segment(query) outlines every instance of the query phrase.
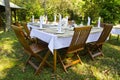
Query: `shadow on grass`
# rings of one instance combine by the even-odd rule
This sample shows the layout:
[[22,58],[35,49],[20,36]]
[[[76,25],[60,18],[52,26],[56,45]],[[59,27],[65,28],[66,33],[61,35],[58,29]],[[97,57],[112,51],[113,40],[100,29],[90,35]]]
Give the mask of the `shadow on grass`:
[[[0,33],[0,44],[4,43],[7,41],[9,43],[5,43],[8,44],[11,45],[12,48],[9,49],[11,49],[10,51],[5,49],[6,50],[1,50],[3,51],[1,55],[0,53],[0,56],[4,56],[6,54],[8,55],[4,58],[14,59],[9,61],[11,62],[9,63],[14,62],[14,65],[12,67],[6,68],[1,71],[4,75],[1,79],[0,77],[1,80],[99,80],[103,78],[99,78],[99,74],[105,75],[105,77],[111,77],[109,78],[104,78],[104,80],[108,80],[112,79],[114,80],[118,80],[118,78],[120,78],[120,59],[120,50],[115,47],[119,47],[120,46],[115,44],[117,44],[117,42],[113,42],[111,43],[115,45],[114,46],[107,42],[103,47],[104,57],[97,57],[93,62],[91,59],[88,55],[84,56],[81,56],[80,54],[81,59],[83,62],[83,64],[78,64],[69,68],[68,71],[70,73],[65,73],[62,68],[61,64],[58,63],[57,65],[57,69],[56,73],[53,73],[51,68],[47,67],[43,68],[40,74],[36,76],[34,74],[34,69],[29,65],[26,66],[26,70],[24,72],[24,62],[25,62],[27,57],[29,57],[23,51],[21,46],[17,40],[16,36],[15,35],[11,30],[10,32],[2,33]],[[104,74],[103,72],[106,71],[107,69],[108,71],[107,76],[105,72]],[[4,46],[0,46],[1,48],[6,45],[2,45]],[[1,73],[0,75],[2,75]],[[12,41],[14,42],[11,42]]]
[[111,40],[110,38],[109,43],[113,45],[120,46],[120,37],[117,41],[117,36],[111,36]]
[[[24,63],[26,60],[27,56],[22,49],[22,48],[18,41],[17,40],[16,36],[15,35],[11,30],[10,32],[2,33],[0,35],[1,35],[0,37],[0,41],[3,41],[0,44],[5,43],[6,43],[6,45],[4,44],[3,46],[9,45],[10,47],[10,52],[9,49],[2,49],[2,54],[0,54],[0,56],[2,56],[6,55],[5,58],[8,58],[9,61],[10,59],[9,63],[15,62],[14,63],[11,67],[8,67],[2,70],[1,73],[3,74],[0,74],[2,77],[0,79],[3,80],[77,80],[86,79],[88,77],[95,79],[95,77],[90,75],[91,74],[82,74],[82,73],[80,74],[73,71],[71,70],[73,69],[69,69],[69,73],[67,74],[62,70],[62,66],[59,64],[57,64],[57,69],[56,73],[53,73],[51,68],[47,67],[43,68],[43,69],[39,75],[35,76],[34,73],[34,69],[29,65],[26,66],[26,70],[24,72]],[[10,64],[4,63],[8,65]],[[1,48],[3,47],[1,46],[0,46]],[[7,44],[6,42],[7,40]],[[12,41],[14,42],[11,42]],[[13,60],[10,60],[11,59]]]
[[[106,77],[108,77],[112,80],[112,79],[117,80],[119,80],[120,78],[120,42],[119,42],[115,40],[107,42],[106,42],[103,47],[103,51],[104,55],[103,57],[99,56],[101,57],[96,57],[94,61],[90,60],[90,57],[86,56],[82,58],[84,59],[81,60],[85,61],[83,62],[89,65],[89,67],[93,67],[97,69],[98,71],[99,69],[99,72],[103,75],[105,75],[105,78],[103,79],[107,80]],[[93,69],[93,73],[94,75],[94,71]]]
[[28,66],[27,65],[26,70],[27,71],[23,72],[20,66],[18,65],[15,66],[8,70],[6,77],[1,80],[88,80],[86,79],[96,80],[96,79],[93,75],[89,74],[83,72],[79,73],[74,72],[72,69],[69,69],[69,73],[65,73],[61,68],[57,68],[57,69],[56,73],[53,73],[50,68],[44,68],[39,75],[35,76],[34,73],[34,69],[32,67]]

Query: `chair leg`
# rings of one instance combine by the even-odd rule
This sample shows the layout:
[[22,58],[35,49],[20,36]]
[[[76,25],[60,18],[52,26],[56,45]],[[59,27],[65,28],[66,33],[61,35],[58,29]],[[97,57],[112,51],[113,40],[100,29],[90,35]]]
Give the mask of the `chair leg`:
[[29,62],[29,60],[30,60],[32,56],[30,54],[27,60],[26,59],[25,66],[23,68],[23,72],[24,72],[26,67]]
[[58,56],[62,65],[65,72],[68,73],[68,72],[65,65],[64,64],[64,63],[61,58],[59,54],[58,55]]
[[111,40],[112,34],[110,34],[109,37],[109,42]]
[[87,47],[88,52],[90,55],[93,61],[94,59],[94,57],[101,56],[99,55],[104,56],[102,50],[101,46],[102,47],[102,46],[103,45],[99,46],[100,47],[96,49],[97,51],[97,52],[93,54],[93,51],[88,48]]
[[76,55],[78,58],[80,62],[81,65],[82,63],[82,62],[78,54],[76,52]]
[[67,69],[65,69],[71,66],[80,62],[81,65],[82,63],[82,62],[78,54],[76,52],[75,55],[78,59],[74,61],[73,60],[70,64],[66,64],[65,66],[65,64],[59,54],[58,56],[59,58],[65,72],[68,73]]
[[42,67],[45,63],[45,62],[50,54],[50,51],[48,51],[43,59],[35,73],[36,76],[40,71]]
[[25,61],[25,65],[27,65],[29,61],[32,57],[32,55],[29,55],[29,56],[26,62]]
[[[37,54],[35,55],[34,56],[40,61],[44,60],[42,59],[44,58]],[[52,68],[54,67],[46,60],[45,63]],[[49,50],[49,52],[50,52],[50,51]],[[48,52],[47,51],[47,53],[48,53]]]
[[88,52],[89,53],[92,60],[94,60],[93,56],[92,58],[92,53],[89,48],[87,48]]
[[118,42],[119,38],[120,35],[117,36],[117,40]]
[[101,56],[105,56],[104,55],[102,51],[101,48],[99,48],[97,49],[101,52]]

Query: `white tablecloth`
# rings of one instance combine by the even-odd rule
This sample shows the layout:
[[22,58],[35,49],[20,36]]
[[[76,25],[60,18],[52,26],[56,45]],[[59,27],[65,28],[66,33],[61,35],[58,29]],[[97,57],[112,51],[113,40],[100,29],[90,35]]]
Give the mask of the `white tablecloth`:
[[[64,31],[64,33],[62,34],[52,33],[58,31],[54,28],[46,28],[45,30],[43,29],[44,30],[35,29],[35,28],[31,30],[30,36],[33,37],[37,37],[37,38],[42,40],[48,43],[48,46],[51,52],[53,53],[54,49],[59,49],[67,47],[69,47],[69,46],[71,42],[74,31],[72,30],[68,30]],[[102,31],[102,29],[100,28],[93,28],[90,33],[89,38],[88,36],[87,42],[90,42],[97,41]]]
[[118,27],[113,27],[113,30],[112,28],[111,34],[116,34],[120,35],[120,26]]

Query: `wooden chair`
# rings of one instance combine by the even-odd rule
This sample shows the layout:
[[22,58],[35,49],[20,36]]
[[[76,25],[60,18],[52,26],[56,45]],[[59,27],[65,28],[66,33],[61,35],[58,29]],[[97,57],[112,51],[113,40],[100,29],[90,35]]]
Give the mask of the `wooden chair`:
[[26,38],[30,40],[32,40],[32,38],[30,36],[30,31],[32,31],[28,29],[27,24],[26,22],[22,22],[21,24],[23,27],[25,34]]
[[27,39],[31,42],[36,43],[43,43],[47,44],[47,43],[43,41],[38,39],[39,38],[31,38],[30,36],[30,32],[32,29],[33,28],[29,29],[28,30],[27,24],[28,23],[24,22],[20,24],[23,26],[23,27],[26,39]]
[[[29,57],[27,61],[26,60],[26,64],[30,64],[36,71],[35,70],[35,74],[38,74],[40,71],[43,65],[46,63],[53,68],[53,66],[49,63],[48,62],[46,59],[47,59],[50,53],[50,51],[49,51],[47,46],[49,45],[43,43],[39,44],[41,43],[37,44],[34,43],[30,44],[28,43],[24,35],[24,33],[22,29],[22,27],[19,27],[12,25],[12,29],[13,29],[19,41],[23,47],[25,52],[29,55]],[[43,52],[41,51],[44,51],[47,50],[47,52],[44,57],[41,57],[38,53],[42,52],[41,53]],[[39,61],[40,61],[40,64],[38,66],[33,62],[32,58],[34,58]]]
[[[63,56],[58,54],[58,56],[60,60],[60,62],[61,62],[63,67],[66,73],[67,71],[66,67],[67,68],[71,66],[80,62],[81,64],[81,60],[78,54],[79,51],[83,50],[86,43],[86,41],[90,32],[91,28],[91,26],[87,26],[83,27],[75,27],[74,30],[74,34],[70,45],[67,49],[65,53],[67,54],[63,55],[65,57],[61,57]],[[67,55],[71,55],[71,54],[75,55],[71,57]],[[75,57],[78,59],[73,60],[71,60],[75,58]],[[67,62],[68,59],[68,64]]]
[[102,55],[103,57],[102,46],[108,37],[112,29],[113,25],[111,24],[106,24],[103,28],[103,30],[99,38],[96,42],[88,43],[87,46],[88,53],[89,53],[92,59],[93,61],[95,57]]
[[100,23],[100,27],[104,28],[106,24],[107,23]]
[[18,22],[16,22],[14,23],[13,24],[19,27],[22,25]]

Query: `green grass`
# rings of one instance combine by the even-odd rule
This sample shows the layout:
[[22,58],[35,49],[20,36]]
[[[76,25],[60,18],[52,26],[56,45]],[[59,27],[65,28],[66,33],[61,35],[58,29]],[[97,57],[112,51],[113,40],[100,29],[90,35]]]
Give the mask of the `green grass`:
[[28,56],[25,54],[14,33],[12,32],[14,31],[4,32],[0,31],[0,80],[120,80],[120,39],[119,41],[115,40],[116,36],[112,36],[112,40],[108,42],[107,41],[103,47],[104,57],[97,57],[93,62],[91,59],[89,56],[90,55],[80,56],[82,61],[83,61],[83,64],[78,64],[69,68],[68,71],[68,73],[65,73],[62,68],[61,64],[58,63],[57,66],[57,70],[54,74],[50,67],[47,67],[43,68],[40,74],[36,76],[34,74],[34,69],[29,65],[27,65],[25,71],[23,70],[24,68],[24,63],[26,60]]

